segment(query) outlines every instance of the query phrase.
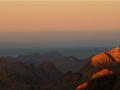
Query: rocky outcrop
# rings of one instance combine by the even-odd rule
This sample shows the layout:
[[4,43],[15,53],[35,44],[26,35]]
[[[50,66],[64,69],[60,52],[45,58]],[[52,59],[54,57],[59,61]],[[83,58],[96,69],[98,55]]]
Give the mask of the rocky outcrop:
[[[92,78],[86,83],[88,84],[83,84],[79,86],[78,87],[76,90],[119,90],[119,86],[118,84],[120,81],[119,76],[118,76],[116,81],[116,76],[118,75],[115,75],[120,73],[119,69],[120,71],[120,48],[118,47],[114,49],[109,51],[110,52],[104,52],[97,55],[95,55],[80,69],[79,74],[80,72],[83,78],[89,77],[87,78]],[[83,86],[86,85],[85,87]],[[108,69],[110,70],[107,70]],[[100,82],[102,83],[99,83]],[[83,87],[85,88],[82,88]]]
[[118,47],[106,53],[104,52],[100,54],[94,56],[81,68],[79,72],[85,77],[90,77],[95,73],[105,68],[112,70],[115,74],[119,74],[120,73],[119,68],[120,70],[120,61],[119,63],[120,56],[119,58],[120,51],[119,53],[120,49],[120,47],[119,49]]
[[107,69],[104,69],[100,71],[93,75],[90,80],[86,83],[80,85],[75,89],[78,90],[112,90],[113,87],[116,80],[117,75],[115,75],[112,71]]
[[113,58],[116,62],[120,63],[120,48],[118,47],[116,47],[116,48],[108,52]]
[[91,63],[94,67],[98,68],[96,67],[106,66],[107,66],[107,67],[112,65],[117,63],[113,60],[115,59],[112,59],[110,55],[104,52],[98,55],[93,56],[91,59]]
[[106,76],[112,75],[114,73],[112,71],[107,69],[104,69],[100,71],[93,75],[91,78],[92,79],[100,78]]
[[80,85],[75,89],[78,90],[84,90],[87,86],[88,83],[84,83]]

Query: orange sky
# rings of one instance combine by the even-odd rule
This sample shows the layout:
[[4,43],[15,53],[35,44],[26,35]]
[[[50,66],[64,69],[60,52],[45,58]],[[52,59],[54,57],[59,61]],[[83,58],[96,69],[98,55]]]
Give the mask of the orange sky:
[[89,30],[120,30],[120,1],[98,1],[96,0],[92,1],[88,0],[90,1],[0,1],[0,32],[17,31],[64,31],[66,30],[71,31],[78,30],[76,31]]
[[26,0],[20,1],[14,1],[10,0],[12,1],[0,1],[0,45],[3,46],[7,45],[14,46],[29,46],[33,47],[46,46],[75,46],[73,47],[80,46],[100,46],[103,44],[107,46],[111,45],[115,46],[116,45],[120,45],[118,41],[119,39],[120,41],[120,34],[119,36],[120,30],[120,1],[99,0],[73,1],[61,1],[57,0],[51,1],[24,1]]

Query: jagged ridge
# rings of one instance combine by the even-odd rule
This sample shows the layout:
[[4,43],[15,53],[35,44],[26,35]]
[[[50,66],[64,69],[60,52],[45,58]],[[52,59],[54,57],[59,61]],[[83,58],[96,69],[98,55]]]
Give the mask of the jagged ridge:
[[110,52],[104,52],[94,56],[80,69],[80,73],[85,77],[90,77],[95,73],[101,70],[106,68],[112,70],[114,73],[119,74],[120,72],[119,70],[120,68],[119,64],[120,66],[120,60],[119,62],[120,58],[120,48],[118,47],[114,49],[109,51]]

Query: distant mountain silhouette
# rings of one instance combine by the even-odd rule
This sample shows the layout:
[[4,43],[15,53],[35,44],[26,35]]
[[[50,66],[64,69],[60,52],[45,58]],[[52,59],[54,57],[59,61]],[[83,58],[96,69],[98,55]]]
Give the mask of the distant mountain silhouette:
[[56,51],[51,51],[53,52],[49,52],[41,55],[38,53],[34,53],[30,55],[20,55],[16,58],[11,57],[9,56],[5,57],[5,59],[12,62],[19,61],[25,62],[28,66],[29,65],[32,63],[36,66],[40,66],[38,65],[40,64],[44,61],[48,61],[54,63],[59,70],[64,73],[70,70],[73,72],[77,72],[87,61],[89,59],[80,60],[79,61],[76,57],[72,56],[67,57]]
[[70,57],[65,57],[59,60],[57,60],[53,62],[60,71],[64,73],[68,71],[77,72],[89,59],[78,60],[77,58],[73,56],[68,56]]
[[30,55],[21,55],[16,58],[16,59],[24,62],[28,64],[34,63],[32,64],[38,65],[43,61],[47,61],[45,60],[52,62],[55,60],[62,59],[64,57],[66,56],[64,56],[58,52],[54,51],[50,52],[40,55],[39,53],[34,53]]

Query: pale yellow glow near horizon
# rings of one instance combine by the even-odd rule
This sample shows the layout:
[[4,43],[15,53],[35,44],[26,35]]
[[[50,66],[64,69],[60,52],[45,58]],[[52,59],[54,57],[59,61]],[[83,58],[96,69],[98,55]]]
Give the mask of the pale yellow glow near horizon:
[[104,30],[120,30],[120,1],[0,1],[0,32],[17,32],[21,31],[24,32],[33,31],[31,32],[38,31],[82,31],[99,30],[97,31]]

